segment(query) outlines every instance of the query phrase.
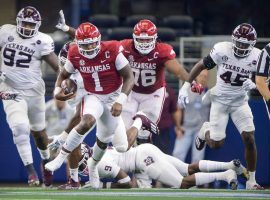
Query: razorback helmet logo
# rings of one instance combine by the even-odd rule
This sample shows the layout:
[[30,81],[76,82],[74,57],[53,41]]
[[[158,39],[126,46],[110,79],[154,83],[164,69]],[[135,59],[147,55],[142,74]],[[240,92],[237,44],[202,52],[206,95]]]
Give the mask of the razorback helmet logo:
[[157,29],[154,23],[153,23],[149,20],[145,19],[140,21],[134,26],[133,34],[133,38],[135,47],[140,53],[145,55],[146,54],[150,53],[155,47],[157,36]]
[[101,36],[101,35],[97,27],[94,25],[88,22],[86,23],[82,23],[78,28],[75,33],[75,40],[78,46],[80,54],[87,58],[92,59],[97,55],[100,50]]

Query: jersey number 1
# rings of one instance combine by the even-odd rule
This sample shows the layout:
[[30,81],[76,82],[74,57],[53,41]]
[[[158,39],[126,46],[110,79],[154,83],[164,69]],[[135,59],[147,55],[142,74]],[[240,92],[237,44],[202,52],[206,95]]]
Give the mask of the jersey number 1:
[[99,77],[97,72],[93,72],[95,73],[92,73],[92,78],[94,79],[95,87],[95,91],[103,91],[103,88],[100,83]]
[[8,48],[5,48],[3,52],[4,60],[4,64],[11,67],[15,65],[17,67],[25,68],[29,68],[29,64],[31,61],[32,55],[26,53],[21,51],[18,52],[18,55],[23,58],[21,59],[17,59],[15,64],[15,56],[17,52],[16,51],[16,50]]

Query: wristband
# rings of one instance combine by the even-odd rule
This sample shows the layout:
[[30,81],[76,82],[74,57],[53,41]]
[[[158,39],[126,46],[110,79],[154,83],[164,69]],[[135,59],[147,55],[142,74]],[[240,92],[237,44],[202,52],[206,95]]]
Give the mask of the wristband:
[[112,182],[106,182],[106,189],[110,189],[111,187]]
[[125,103],[127,99],[127,95],[126,94],[121,92],[119,96],[116,100],[116,102],[123,105],[123,103]]
[[54,96],[62,91],[62,88],[58,86],[56,88],[55,86],[54,92]]

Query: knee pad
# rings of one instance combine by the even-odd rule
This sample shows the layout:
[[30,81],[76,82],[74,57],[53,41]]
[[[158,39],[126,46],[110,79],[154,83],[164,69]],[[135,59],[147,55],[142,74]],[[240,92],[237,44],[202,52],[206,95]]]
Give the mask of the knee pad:
[[29,134],[30,136],[30,130],[28,125],[26,124],[20,124],[11,128],[12,129],[13,137],[14,144],[16,144],[16,145],[20,143],[28,142],[30,139]]

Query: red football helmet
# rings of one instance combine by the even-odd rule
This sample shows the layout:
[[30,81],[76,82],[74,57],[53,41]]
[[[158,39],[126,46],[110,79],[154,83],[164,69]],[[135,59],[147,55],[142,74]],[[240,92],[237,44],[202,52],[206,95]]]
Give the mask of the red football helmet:
[[61,67],[63,67],[65,65],[68,53],[68,51],[72,42],[70,41],[66,43],[65,43],[61,49],[58,55],[59,65]]
[[17,20],[17,32],[22,36],[27,38],[31,38],[32,37],[38,33],[38,30],[41,25],[41,16],[37,9],[33,7],[29,6],[27,6],[19,11],[17,15],[16,22]]
[[235,55],[239,57],[245,57],[249,55],[255,44],[257,39],[257,35],[256,31],[253,26],[247,23],[242,23],[235,28],[232,34],[233,50]]
[[154,23],[153,23],[149,20],[143,19],[145,20],[140,20],[135,26],[133,32],[133,37],[135,48],[142,54],[147,54],[151,52],[155,47],[157,36],[157,29]]
[[100,51],[101,35],[97,27],[92,24],[88,22],[84,23],[82,23],[77,29],[75,35],[75,40],[78,46],[79,50],[80,54],[90,59],[93,59],[98,53]]

